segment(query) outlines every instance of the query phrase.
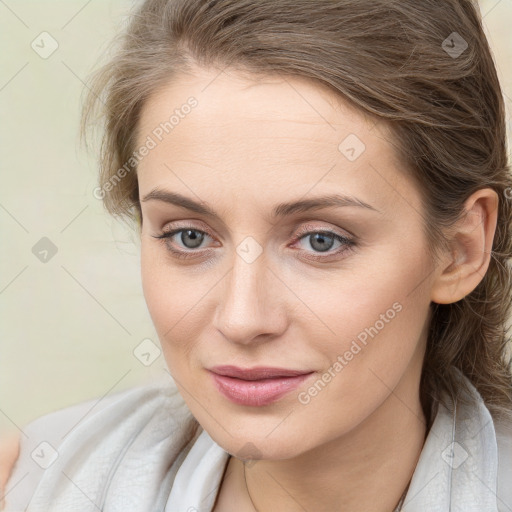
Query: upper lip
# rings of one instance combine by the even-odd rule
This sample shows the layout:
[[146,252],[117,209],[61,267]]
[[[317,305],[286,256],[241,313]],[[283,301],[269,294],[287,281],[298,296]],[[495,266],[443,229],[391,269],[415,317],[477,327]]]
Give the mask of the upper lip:
[[312,373],[312,370],[299,370],[271,367],[264,367],[242,368],[230,365],[223,365],[221,366],[216,366],[209,369],[211,371],[219,375],[227,376],[244,380],[256,380],[283,377],[292,377]]

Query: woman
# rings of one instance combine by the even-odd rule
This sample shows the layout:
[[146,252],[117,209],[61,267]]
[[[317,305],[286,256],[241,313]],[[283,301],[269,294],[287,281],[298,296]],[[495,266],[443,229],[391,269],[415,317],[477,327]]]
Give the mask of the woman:
[[140,234],[143,292],[178,394],[170,380],[55,412],[29,424],[7,488],[7,510],[49,511],[297,511],[504,511],[512,509],[512,377],[506,330],[511,294],[508,260],[512,253],[510,193],[503,101],[496,71],[476,7],[468,0],[438,2],[343,0],[145,0],[133,16],[110,62],[97,73],[84,113],[84,128],[97,108],[104,109],[105,123],[99,187],[94,191],[111,213],[134,220]]

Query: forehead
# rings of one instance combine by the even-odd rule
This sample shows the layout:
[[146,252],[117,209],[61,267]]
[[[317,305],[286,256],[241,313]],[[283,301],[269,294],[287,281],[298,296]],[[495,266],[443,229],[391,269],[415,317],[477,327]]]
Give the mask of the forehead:
[[[387,125],[357,110],[326,87],[304,78],[271,76],[251,76],[231,71],[198,70],[194,75],[182,75],[154,93],[146,103],[141,115],[138,133],[138,147],[150,137],[156,144],[139,163],[138,173],[141,195],[156,186],[182,189],[187,184],[199,195],[206,193],[211,196],[222,192],[239,195],[242,191],[263,192],[281,197],[288,191],[294,194],[305,194],[314,188],[319,192],[336,187],[338,192],[371,197],[376,201],[391,199],[400,189],[412,185],[405,179],[396,156]],[[183,108],[193,98],[194,108]],[[401,191],[409,195],[415,191]]]
[[[181,134],[185,137],[192,135],[186,128],[193,124],[193,133],[209,141],[218,142],[224,134],[222,129],[236,129],[236,133],[232,131],[230,135],[243,139],[256,134],[260,140],[268,132],[269,139],[273,134],[286,135],[291,128],[290,138],[311,140],[333,145],[345,131],[352,130],[363,136],[375,127],[377,120],[356,109],[322,84],[300,77],[272,76],[252,76],[246,73],[242,74],[232,70],[216,71],[199,68],[195,74],[178,75],[173,81],[155,91],[146,102],[142,112],[139,127],[139,135],[143,136],[168,119],[173,112],[177,111],[193,96],[198,105],[172,128],[173,135]],[[184,122],[188,116],[192,122]],[[220,146],[224,146],[226,141],[222,140]]]

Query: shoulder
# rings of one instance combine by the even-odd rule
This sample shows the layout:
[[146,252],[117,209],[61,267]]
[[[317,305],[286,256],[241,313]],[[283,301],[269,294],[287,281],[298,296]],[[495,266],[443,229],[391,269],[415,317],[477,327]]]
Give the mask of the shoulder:
[[[492,416],[481,395],[467,377],[464,377],[470,395],[473,399],[473,405],[466,409],[467,422],[476,424],[477,428],[470,429],[470,434],[472,438],[478,445],[486,459],[487,463],[482,475],[491,471],[490,465],[495,468],[495,486],[490,487],[494,490],[496,504],[499,512],[512,511],[512,469],[512,411],[505,413],[499,418]],[[475,417],[480,417],[480,423],[476,423]],[[495,453],[494,457],[490,453]]]
[[498,512],[512,511],[512,463],[512,410],[503,413],[499,418],[492,415],[481,395],[468,378],[459,372],[466,385],[468,398],[472,400],[472,405],[464,406],[466,418],[463,422],[472,426],[467,433],[474,445],[474,451],[478,449],[482,454],[481,460],[486,462],[481,470],[482,477],[492,471],[495,476],[495,485],[490,486],[494,494]]
[[134,387],[127,390],[79,403],[42,416],[24,426],[21,434],[19,455],[6,486],[6,512],[12,512],[26,509],[37,490],[44,494],[52,494],[52,488],[61,486],[62,474],[68,474],[79,466],[108,470],[116,464],[126,448],[138,436],[154,443],[165,437],[168,441],[168,453],[176,458],[188,439],[187,434],[193,426],[194,420],[171,380],[167,379]]
[[512,421],[508,420],[495,422],[496,439],[498,450],[498,470],[497,493],[499,510],[512,510],[512,487],[510,484],[512,481]]
[[[433,447],[434,461],[441,452],[442,464],[431,463],[435,470],[444,470],[443,483],[446,499],[468,511],[483,510],[497,512],[512,511],[512,442],[512,414],[503,413],[500,417],[493,415],[472,381],[458,369],[453,368],[454,374],[458,380],[457,385],[458,399],[453,400],[446,391],[432,428],[436,436],[430,440]],[[436,431],[433,426],[439,427]]]

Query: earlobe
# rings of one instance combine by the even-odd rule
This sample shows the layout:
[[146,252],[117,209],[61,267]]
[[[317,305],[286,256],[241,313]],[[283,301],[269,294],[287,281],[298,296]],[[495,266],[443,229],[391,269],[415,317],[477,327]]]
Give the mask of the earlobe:
[[494,190],[487,188],[473,193],[467,200],[465,204],[466,213],[450,231],[450,249],[438,263],[437,274],[432,286],[431,299],[434,303],[445,304],[457,302],[474,290],[484,277],[490,262],[493,241],[496,228],[498,208],[498,195]]

